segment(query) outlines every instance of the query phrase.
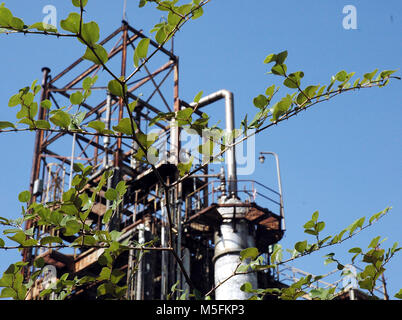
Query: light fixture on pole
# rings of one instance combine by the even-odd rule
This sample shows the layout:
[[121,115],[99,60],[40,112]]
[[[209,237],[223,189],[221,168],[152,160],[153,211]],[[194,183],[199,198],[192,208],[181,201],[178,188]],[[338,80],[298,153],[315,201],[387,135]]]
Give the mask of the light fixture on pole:
[[279,158],[277,154],[273,152],[260,152],[259,161],[263,164],[265,161],[265,156],[263,155],[272,155],[275,157],[276,163],[277,174],[280,203],[280,215],[282,218],[282,230],[285,231],[284,209],[283,202],[283,198],[282,187],[280,171],[279,160]]

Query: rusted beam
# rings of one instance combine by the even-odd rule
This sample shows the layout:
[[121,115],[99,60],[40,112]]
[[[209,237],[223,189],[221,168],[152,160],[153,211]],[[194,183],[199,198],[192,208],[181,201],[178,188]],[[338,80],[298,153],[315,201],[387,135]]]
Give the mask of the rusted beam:
[[[177,58],[174,54],[167,50],[163,47],[160,47],[160,51],[167,55],[173,60],[177,60]],[[128,25],[128,29],[135,34],[141,37],[142,38],[148,38],[140,31],[139,31]],[[159,46],[159,44],[154,41],[151,39],[150,38],[150,43],[153,47],[158,48]]]
[[[63,76],[70,71],[80,63],[85,60],[82,58],[80,58],[77,60],[67,68],[65,69],[50,81],[50,84],[52,84],[58,80]],[[118,34],[121,32],[122,28],[120,26],[118,29],[111,34],[106,38],[100,42],[100,45],[104,45]]]

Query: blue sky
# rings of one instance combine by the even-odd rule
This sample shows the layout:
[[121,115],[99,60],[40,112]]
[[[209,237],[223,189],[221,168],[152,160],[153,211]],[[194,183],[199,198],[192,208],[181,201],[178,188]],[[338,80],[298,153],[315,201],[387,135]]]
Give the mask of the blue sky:
[[[293,0],[274,1],[250,0],[212,0],[205,9],[204,17],[185,25],[175,38],[175,52],[180,58],[180,97],[190,102],[197,92],[203,90],[206,95],[223,88],[234,92],[237,126],[247,113],[250,119],[257,112],[251,101],[273,83],[280,85],[277,78],[266,74],[268,69],[262,62],[267,54],[288,50],[288,70],[305,72],[303,84],[328,84],[331,76],[341,70],[356,71],[356,78],[375,69],[402,69],[402,3],[398,0],[391,0],[383,2],[347,0],[343,1]],[[317,209],[320,213],[320,218],[326,222],[329,234],[340,231],[358,218],[371,215],[389,206],[393,207],[391,213],[370,229],[344,244],[302,259],[294,265],[312,273],[325,273],[333,269],[334,265],[324,266],[322,256],[330,252],[336,252],[346,259],[351,254],[342,254],[350,248],[359,245],[366,248],[372,238],[379,235],[389,238],[384,245],[392,246],[395,241],[401,242],[402,208],[402,136],[401,81],[392,81],[390,85],[381,89],[375,88],[345,94],[318,105],[292,119],[261,133],[256,140],[256,151],[273,151],[279,154],[284,194],[287,232],[281,243],[287,249],[297,241],[309,238],[303,232],[302,226]],[[0,72],[2,76],[0,90],[1,120],[14,120],[15,111],[7,107],[9,97],[22,87],[41,77],[41,68],[46,65],[57,73],[82,54],[82,48],[71,40],[58,40],[48,37],[13,35],[0,35]],[[33,135],[28,133],[9,134],[0,134],[1,155],[0,160],[0,197],[3,209],[1,215],[15,219],[21,210],[16,197],[19,192],[28,188],[33,146]],[[43,6],[50,4],[57,8],[58,20],[64,19],[72,8],[69,1],[41,0],[33,1],[4,1],[14,14],[29,23],[43,20]],[[90,1],[87,8],[87,19],[99,20],[102,34],[107,35],[119,26],[122,15],[123,1]],[[129,0],[127,14],[132,25],[148,34],[151,26],[159,21],[160,15],[149,8],[138,9],[137,2]],[[254,179],[276,188],[274,161],[267,161],[262,165],[257,162],[254,174],[239,178]],[[385,274],[389,291],[393,296],[402,286],[400,271],[402,260],[400,254],[389,265]],[[357,10],[357,30],[345,30],[341,24],[345,15],[341,12],[345,5],[354,5]],[[18,252],[7,251],[0,254],[0,272],[20,257]],[[222,107],[213,105],[208,110],[216,120],[223,119]]]

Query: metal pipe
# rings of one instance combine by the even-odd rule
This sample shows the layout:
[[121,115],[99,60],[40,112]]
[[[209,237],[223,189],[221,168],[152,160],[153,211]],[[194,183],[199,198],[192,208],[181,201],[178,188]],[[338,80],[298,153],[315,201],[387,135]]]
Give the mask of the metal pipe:
[[261,156],[260,157],[261,162],[265,161],[264,160],[263,154],[269,154],[274,156],[276,161],[277,173],[278,185],[280,200],[280,213],[282,225],[282,230],[284,231],[286,230],[285,221],[284,211],[283,198],[282,187],[280,169],[279,162],[279,158],[277,154],[274,152],[260,152]]
[[[190,106],[200,108],[213,103],[221,99],[225,99],[225,110],[226,132],[229,139],[226,143],[230,145],[233,144],[233,135],[232,135],[234,128],[234,104],[233,93],[227,90],[223,89],[207,96],[203,98],[197,103],[190,103]],[[229,186],[229,196],[237,196],[237,173],[236,162],[235,147],[233,146],[228,149],[227,154],[227,167]]]
[[[138,264],[138,269],[136,275],[136,300],[143,300],[144,284],[143,278],[144,274],[144,262],[142,258],[141,259]],[[144,244],[145,242],[145,227],[144,223],[141,223],[138,227],[138,233],[139,231],[138,238],[138,243],[140,244]]]
[[[236,231],[234,230],[232,220],[228,219],[221,224],[219,232],[215,232],[215,249],[213,261],[214,263],[214,281],[217,288],[215,292],[215,300],[245,300],[249,298],[250,294],[239,290],[244,283],[248,282],[252,284],[253,288],[257,288],[257,277],[255,273],[244,274],[231,277],[233,273],[240,264],[239,254],[244,248],[255,247],[255,243],[253,235],[249,233],[249,225],[245,219],[238,219],[236,222]],[[226,208],[226,214],[233,216],[234,208]],[[244,213],[247,210],[244,208],[237,208],[236,215]],[[237,199],[229,199],[238,201]]]
[[[111,107],[111,103],[112,99],[111,94],[108,92],[107,91],[106,108],[105,129],[110,130]],[[109,163],[108,150],[110,143],[110,137],[108,136],[104,136],[103,140],[104,144],[104,148],[105,152],[103,163],[104,167],[107,167]]]
[[73,170],[75,154],[76,135],[76,133],[75,132],[73,135],[72,149],[71,156],[70,172],[69,181],[69,189],[71,189],[72,185],[73,174]]
[[[165,300],[167,298],[168,290],[168,252],[164,251],[162,251],[161,268],[161,300]],[[161,213],[162,217],[161,222],[161,245],[163,248],[167,247],[167,236],[166,223],[167,218],[166,216],[167,212],[166,207],[166,200],[168,199],[162,199],[161,208]]]

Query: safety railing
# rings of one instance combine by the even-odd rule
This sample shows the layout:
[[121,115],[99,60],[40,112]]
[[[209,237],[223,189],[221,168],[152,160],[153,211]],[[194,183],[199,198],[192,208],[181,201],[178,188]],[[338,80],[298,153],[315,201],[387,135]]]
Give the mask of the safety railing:
[[[272,212],[283,217],[283,209],[281,203],[281,194],[277,191],[254,180],[237,180],[237,195],[240,199],[242,201],[246,203],[258,203],[259,206],[267,208]],[[220,198],[226,191],[227,184],[231,181],[210,180],[188,194],[186,198],[186,218],[191,215],[192,212],[195,212],[207,207],[213,203],[218,203]]]

